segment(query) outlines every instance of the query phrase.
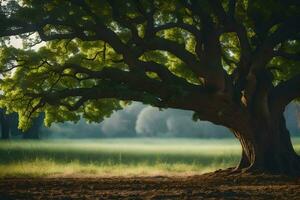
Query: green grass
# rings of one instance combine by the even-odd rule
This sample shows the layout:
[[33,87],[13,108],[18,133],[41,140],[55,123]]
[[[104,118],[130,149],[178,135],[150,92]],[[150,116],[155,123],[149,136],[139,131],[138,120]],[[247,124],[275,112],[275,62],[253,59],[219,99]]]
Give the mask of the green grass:
[[[14,140],[16,141],[0,141],[0,177],[33,177],[56,176],[128,176],[136,175],[140,176],[147,175],[175,175],[198,174],[236,165],[239,159],[241,148],[237,141],[233,139],[224,139],[220,140],[208,139],[108,139],[103,139],[99,140],[52,140],[30,141]],[[295,148],[300,152],[300,139],[296,138],[294,141]]]

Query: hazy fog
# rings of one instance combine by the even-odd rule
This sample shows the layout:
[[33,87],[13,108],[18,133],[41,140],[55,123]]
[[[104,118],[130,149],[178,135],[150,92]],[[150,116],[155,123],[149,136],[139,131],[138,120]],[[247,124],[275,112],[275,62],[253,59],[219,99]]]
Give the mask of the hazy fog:
[[[53,124],[50,128],[43,128],[42,133],[43,131],[42,137],[48,137],[52,138],[61,137],[65,138],[102,137],[199,137],[197,138],[206,137],[232,137],[232,135],[227,128],[215,125],[209,122],[203,121],[198,121],[196,122],[192,120],[192,111],[187,111],[172,109],[165,109],[161,111],[157,108],[135,102],[124,109],[113,113],[110,117],[106,119],[100,124],[94,123],[88,124],[83,120],[81,120],[76,124],[69,122],[57,124]],[[285,114],[287,121],[287,125],[293,135],[300,135],[299,117],[300,109],[299,105],[292,104],[287,107]]]

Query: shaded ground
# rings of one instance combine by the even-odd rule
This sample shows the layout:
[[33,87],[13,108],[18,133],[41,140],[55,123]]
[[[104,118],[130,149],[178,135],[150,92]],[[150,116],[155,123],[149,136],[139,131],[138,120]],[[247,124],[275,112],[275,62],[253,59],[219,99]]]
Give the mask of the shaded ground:
[[162,200],[171,199],[265,199],[300,199],[300,178],[296,179],[285,177],[261,175],[259,176],[252,176],[245,174],[241,176],[232,175],[228,176],[220,172],[216,174],[212,173],[199,176],[181,177],[117,177],[95,178],[10,178],[0,179],[0,200],[13,199],[142,199],[158,199]]

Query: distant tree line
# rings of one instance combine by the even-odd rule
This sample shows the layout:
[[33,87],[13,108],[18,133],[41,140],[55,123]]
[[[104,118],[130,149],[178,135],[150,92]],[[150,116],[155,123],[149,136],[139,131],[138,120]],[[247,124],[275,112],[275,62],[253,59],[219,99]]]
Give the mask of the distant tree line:
[[[16,113],[7,115],[4,110],[0,109],[0,135],[2,139],[17,138],[31,139],[46,138],[91,138],[134,137],[148,137],[150,136],[146,133],[137,133],[135,129],[138,112],[129,111],[125,109],[116,113],[108,119],[104,120],[104,122],[100,124],[88,124],[83,120],[75,124],[69,122],[61,124],[56,124],[50,128],[43,128],[43,116],[41,116],[34,121],[32,128],[25,132],[18,129],[18,116]],[[195,134],[191,128],[183,128],[181,135],[177,132],[167,133],[163,131],[167,131],[160,127],[154,127],[153,128],[153,123],[157,123],[158,120],[162,121],[164,124],[169,118],[167,115],[165,120],[155,118],[161,114],[148,114],[152,121],[146,121],[143,123],[147,123],[147,127],[152,127],[154,132],[151,137],[205,137],[203,138],[209,137],[203,135],[202,131],[210,132],[212,137],[229,137],[229,134],[213,135],[219,130],[212,126],[206,127],[210,129],[208,130],[200,125],[199,134]],[[287,124],[292,136],[300,136],[300,104],[292,103],[287,108],[285,112]],[[179,125],[187,121],[181,122],[182,113],[172,112],[173,120],[174,116],[181,116],[176,118]],[[161,131],[161,135],[157,136],[155,131],[157,128]]]
[[[150,108],[141,104],[134,103],[122,110],[115,112],[111,116],[100,123],[88,123],[83,119],[76,123],[68,122],[54,124],[49,128],[43,128],[40,132],[40,138],[71,138],[75,139],[86,138],[123,138],[146,137],[179,137],[202,138],[216,138],[233,137],[226,130],[224,127],[217,126],[208,122],[203,121],[194,122],[190,119],[191,113],[187,111],[164,109],[166,110],[160,111],[156,108]],[[293,103],[286,107],[285,113],[287,126],[292,136],[296,137],[300,137],[300,104]]]
[[43,122],[44,115],[41,115],[33,121],[33,124],[31,128],[24,132],[23,132],[19,129],[18,128],[18,113],[6,114],[4,109],[0,109],[0,117],[1,135],[1,139],[8,139],[12,137],[19,137],[25,139],[39,139],[39,133],[41,129]]

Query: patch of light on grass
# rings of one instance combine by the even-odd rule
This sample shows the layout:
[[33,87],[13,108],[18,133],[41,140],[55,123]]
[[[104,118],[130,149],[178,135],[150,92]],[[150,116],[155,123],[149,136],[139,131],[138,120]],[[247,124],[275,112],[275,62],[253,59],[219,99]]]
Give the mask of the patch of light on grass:
[[93,163],[85,164],[75,161],[68,163],[57,163],[53,161],[49,160],[38,159],[33,161],[26,161],[17,163],[13,163],[6,165],[0,164],[0,177],[69,177],[92,177],[99,176],[97,177],[114,176],[156,176],[161,175],[165,176],[182,175],[196,175],[204,173],[218,169],[224,167],[228,167],[231,166],[227,164],[220,166],[221,165],[203,166],[195,164],[176,163],[178,164],[158,163],[154,165],[150,165],[146,163],[141,163],[137,165],[116,164],[104,164],[100,165]]
[[[102,139],[100,140],[54,140],[26,141],[22,140],[14,141],[0,141],[0,177],[62,177],[60,176],[71,177],[120,176],[144,176],[161,175],[165,176],[180,175],[194,175],[235,166],[238,162],[240,157],[241,151],[240,145],[234,140],[212,140],[190,139],[134,139],[130,140],[122,139]],[[300,153],[300,139],[293,140],[296,151]]]

